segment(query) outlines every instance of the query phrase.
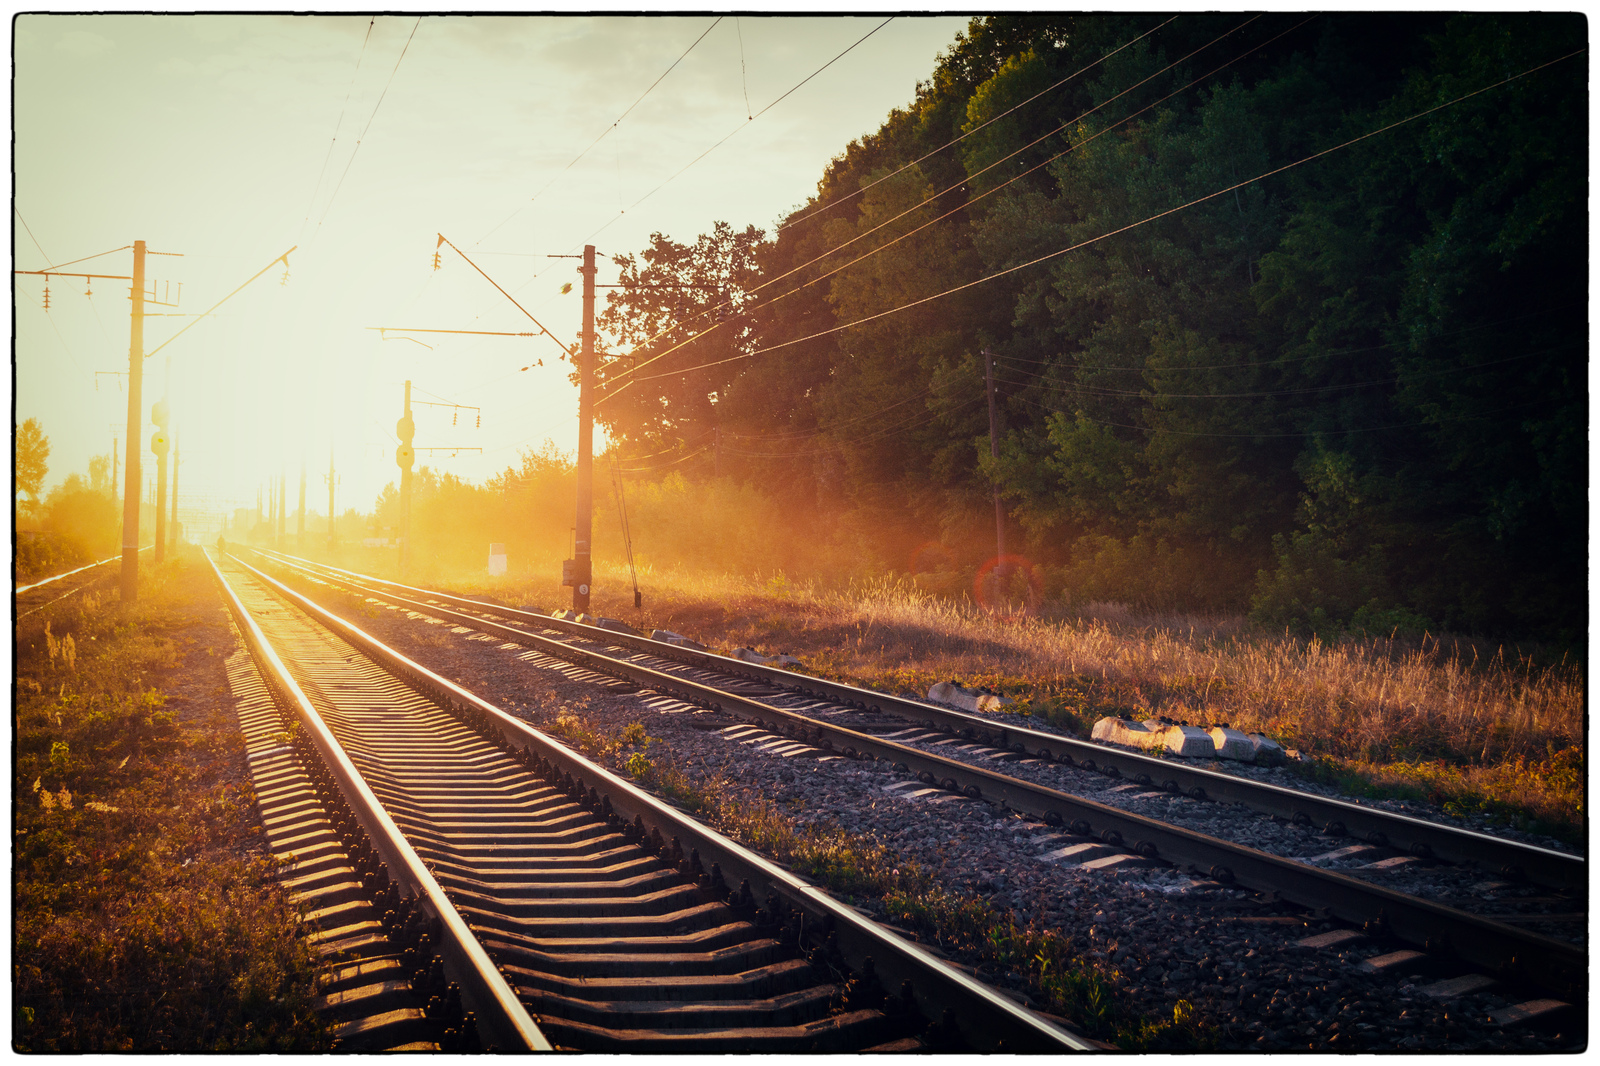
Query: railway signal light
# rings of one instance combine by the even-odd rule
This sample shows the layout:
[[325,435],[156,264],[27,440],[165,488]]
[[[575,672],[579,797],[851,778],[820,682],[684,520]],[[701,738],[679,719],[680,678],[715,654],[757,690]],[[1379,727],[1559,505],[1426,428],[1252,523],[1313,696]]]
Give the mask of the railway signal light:
[[151,451],[158,456],[165,456],[169,449],[169,440],[167,435],[165,429],[159,429],[152,435],[151,442]]
[[397,464],[404,470],[409,471],[414,464],[415,452],[413,447],[408,444],[402,444],[396,448],[395,454]]
[[170,427],[170,409],[167,401],[163,399],[153,404],[151,419],[153,423],[164,430]]
[[413,441],[415,427],[413,419],[408,412],[398,420],[396,426],[396,433],[401,442],[408,444]]

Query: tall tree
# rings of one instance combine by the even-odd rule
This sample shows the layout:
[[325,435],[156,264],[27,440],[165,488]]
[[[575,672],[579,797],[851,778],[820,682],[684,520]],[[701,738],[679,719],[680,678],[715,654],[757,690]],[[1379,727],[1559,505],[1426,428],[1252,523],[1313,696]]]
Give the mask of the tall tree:
[[18,492],[27,494],[29,507],[36,510],[40,504],[39,495],[48,471],[47,461],[50,453],[49,438],[42,432],[42,426],[36,418],[29,418],[17,427],[14,440],[15,448],[15,475]]

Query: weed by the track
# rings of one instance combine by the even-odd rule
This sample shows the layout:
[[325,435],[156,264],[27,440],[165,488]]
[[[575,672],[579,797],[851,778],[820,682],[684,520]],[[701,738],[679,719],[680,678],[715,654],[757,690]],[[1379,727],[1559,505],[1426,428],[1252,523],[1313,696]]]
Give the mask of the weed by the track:
[[[1451,811],[1484,813],[1572,839],[1580,838],[1584,812],[1581,764],[1586,682],[1581,664],[1459,638],[1390,639],[1356,635],[1327,640],[1253,631],[1241,619],[1140,614],[1115,604],[1057,605],[1032,615],[988,613],[971,602],[941,597],[892,577],[836,589],[801,581],[656,569],[646,574],[646,611],[635,613],[623,574],[600,568],[596,576],[595,614],[613,613],[639,626],[672,629],[728,649],[741,644],[800,656],[806,671],[890,692],[924,695],[933,683],[952,678],[1018,699],[1018,711],[1084,736],[1100,716],[1160,716],[1263,732],[1336,768],[1306,768],[1322,778],[1333,772],[1368,795],[1428,797]],[[562,594],[554,584],[464,577],[460,585],[519,603],[554,604]]]
[[39,1053],[129,1051],[312,1051],[327,1047],[326,1030],[311,1008],[316,964],[296,934],[297,916],[269,878],[269,865],[257,848],[257,823],[235,722],[224,692],[198,690],[221,680],[217,644],[228,632],[208,571],[196,556],[183,556],[159,566],[142,565],[140,600],[130,607],[89,599],[44,611],[18,625],[14,827],[14,1050]]
[[559,716],[553,729],[592,757],[615,757],[636,779],[740,843],[787,866],[809,880],[853,901],[880,904],[890,922],[904,925],[944,950],[1023,981],[1045,1010],[1066,1017],[1089,1035],[1128,1050],[1202,1049],[1211,1046],[1210,1033],[1191,1015],[1171,1020],[1147,1018],[1124,1006],[1115,989],[1113,976],[1083,964],[1069,937],[1053,930],[1018,925],[1010,912],[999,911],[983,898],[949,891],[914,863],[901,859],[883,844],[859,834],[799,824],[779,805],[718,774],[699,780],[667,761],[666,753],[657,750],[652,760],[643,751],[656,743],[636,721],[614,735],[595,731],[571,713]]

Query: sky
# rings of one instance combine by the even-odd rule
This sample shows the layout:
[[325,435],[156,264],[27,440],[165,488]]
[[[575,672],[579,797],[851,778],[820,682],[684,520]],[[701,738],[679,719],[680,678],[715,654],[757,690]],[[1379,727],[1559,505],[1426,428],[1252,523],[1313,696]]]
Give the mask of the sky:
[[[537,332],[537,326],[448,245],[435,249],[442,234],[564,343],[577,337],[581,311],[577,259],[548,258],[598,247],[601,285],[617,277],[607,256],[642,250],[655,231],[688,243],[719,220],[766,229],[812,194],[829,160],[907,104],[967,19],[956,16],[895,17],[822,72],[816,72],[884,21],[883,16],[346,16],[23,15],[14,19],[14,268],[25,272],[97,255],[65,269],[128,276],[134,239],[165,255],[148,255],[146,291],[168,306],[146,305],[145,352],[190,328],[146,361],[141,435],[146,478],[154,476],[149,405],[167,391],[180,461],[179,516],[197,535],[286,472],[292,513],[302,463],[307,467],[307,510],[325,513],[330,448],[339,480],[337,507],[368,509],[397,472],[394,435],[406,379],[412,382],[418,461],[475,481],[493,476],[548,440],[569,453],[576,443],[576,394],[552,338],[380,333],[373,327]],[[49,487],[126,437],[125,379],[129,358],[129,282],[62,277],[44,277],[14,276],[15,420],[38,418],[51,443]]]

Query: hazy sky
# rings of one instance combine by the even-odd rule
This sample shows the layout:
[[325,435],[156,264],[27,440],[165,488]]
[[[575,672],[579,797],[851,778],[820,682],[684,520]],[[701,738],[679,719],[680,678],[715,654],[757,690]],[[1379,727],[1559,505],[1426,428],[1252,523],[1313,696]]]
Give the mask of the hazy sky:
[[[472,413],[417,407],[417,445],[481,446],[485,454],[419,454],[419,460],[477,481],[549,438],[565,450],[575,444],[576,396],[550,339],[423,335],[386,341],[366,326],[527,331],[533,325],[447,247],[438,273],[430,269],[437,233],[446,235],[564,341],[576,336],[580,311],[575,260],[545,258],[593,242],[603,255],[641,250],[654,230],[687,242],[719,220],[766,228],[813,192],[827,160],[907,103],[966,18],[898,17],[758,120],[747,120],[881,22],[883,17],[724,17],[653,91],[573,167],[568,166],[715,21],[715,16],[522,17],[25,15],[14,23],[15,268],[29,271],[146,240],[149,250],[184,254],[147,259],[148,278],[182,305],[148,310],[197,315],[293,245],[287,284],[276,267],[146,363],[142,453],[151,471],[149,403],[161,394],[169,354],[174,427],[183,458],[180,507],[204,530],[208,515],[254,502],[257,486],[287,466],[292,504],[302,457],[309,463],[308,508],[324,512],[330,444],[342,478],[339,505],[366,508],[395,473],[393,432],[407,377],[415,398],[481,406],[482,429]],[[16,420],[39,417],[52,443],[50,485],[123,438],[127,403],[120,379],[93,372],[128,369],[127,282],[53,278],[46,314],[41,277],[16,278]],[[121,251],[71,267],[114,276],[131,273],[131,251]],[[151,351],[192,318],[149,317],[145,348]],[[725,145],[642,201],[695,156],[738,128]],[[603,259],[599,282],[615,280]],[[543,370],[517,371],[540,357]]]

